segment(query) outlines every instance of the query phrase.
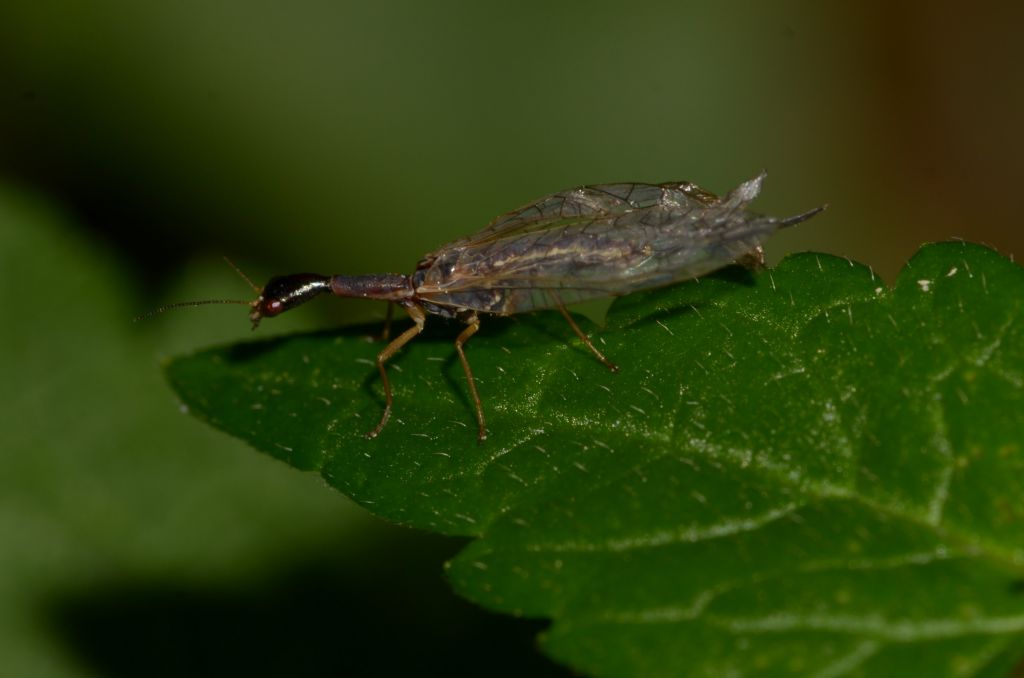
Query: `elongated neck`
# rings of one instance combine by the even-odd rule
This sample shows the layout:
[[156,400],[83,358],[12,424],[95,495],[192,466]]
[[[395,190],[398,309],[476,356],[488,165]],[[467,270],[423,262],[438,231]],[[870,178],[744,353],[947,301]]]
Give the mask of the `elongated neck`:
[[330,278],[330,285],[332,293],[338,296],[390,300],[394,301],[411,297],[413,292],[409,276],[398,274],[372,274],[368,275],[335,275]]

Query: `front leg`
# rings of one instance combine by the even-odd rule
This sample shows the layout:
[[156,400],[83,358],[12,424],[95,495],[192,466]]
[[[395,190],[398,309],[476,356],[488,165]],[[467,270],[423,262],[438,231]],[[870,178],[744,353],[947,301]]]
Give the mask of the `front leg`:
[[419,306],[409,305],[405,307],[414,322],[414,326],[406,330],[392,341],[378,354],[376,362],[380,373],[384,388],[386,404],[381,420],[375,428],[365,435],[369,438],[376,437],[388,422],[392,407],[392,393],[384,364],[407,343],[423,331],[425,320],[425,313]]
[[475,405],[478,422],[478,441],[482,442],[486,437],[485,421],[480,398],[476,386],[472,371],[464,352],[463,345],[480,329],[479,318],[474,314],[466,318],[467,326],[455,340],[455,347],[466,375],[470,391]]
[[386,313],[383,328],[379,334],[371,337],[374,341],[387,341],[390,337],[390,330],[393,317],[393,311],[395,303],[388,300]]

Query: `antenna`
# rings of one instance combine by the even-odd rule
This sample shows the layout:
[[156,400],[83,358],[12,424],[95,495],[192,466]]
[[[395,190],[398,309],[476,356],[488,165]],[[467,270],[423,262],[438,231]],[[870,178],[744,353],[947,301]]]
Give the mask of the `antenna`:
[[[133,318],[133,323],[160,314],[166,311],[178,308],[189,307],[212,304],[240,304],[252,307],[257,303],[253,301],[237,300],[213,299],[215,300],[201,300],[178,302],[164,305]],[[262,295],[262,290],[254,284],[248,276],[226,256],[222,258],[258,295]]]
[[198,300],[192,301],[178,302],[164,305],[133,318],[133,323],[162,313],[166,311],[178,308],[189,307],[212,304],[240,304],[248,306],[252,306],[254,302],[242,300]]
[[223,260],[247,283],[258,295],[262,293],[262,290],[254,284],[248,276],[226,256],[222,256]]

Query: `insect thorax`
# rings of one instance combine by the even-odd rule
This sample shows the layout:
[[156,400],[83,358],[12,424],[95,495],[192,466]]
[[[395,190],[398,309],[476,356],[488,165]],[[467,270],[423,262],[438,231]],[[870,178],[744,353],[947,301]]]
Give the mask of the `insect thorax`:
[[428,313],[450,318],[462,318],[467,317],[475,312],[501,315],[509,313],[509,291],[498,287],[488,287],[482,283],[475,289],[447,289],[455,286],[459,281],[453,278],[454,263],[457,253],[453,252],[425,262],[426,265],[418,269],[411,277],[415,298]]

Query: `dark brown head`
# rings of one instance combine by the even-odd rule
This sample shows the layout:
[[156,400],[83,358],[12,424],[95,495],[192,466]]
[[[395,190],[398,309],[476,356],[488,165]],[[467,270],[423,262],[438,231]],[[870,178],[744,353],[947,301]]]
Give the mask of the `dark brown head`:
[[259,296],[251,305],[250,319],[255,330],[262,318],[276,316],[299,305],[320,294],[331,292],[330,277],[318,274],[301,273],[273,277],[262,289]]
[[257,287],[241,270],[225,257],[225,261],[257,292],[258,298],[252,301],[217,299],[179,302],[162,306],[149,312],[136,317],[136,321],[171,309],[211,304],[239,304],[249,306],[251,310],[249,316],[255,330],[262,318],[276,316],[303,303],[314,296],[331,291],[330,277],[317,274],[305,273],[273,277],[263,288]]

